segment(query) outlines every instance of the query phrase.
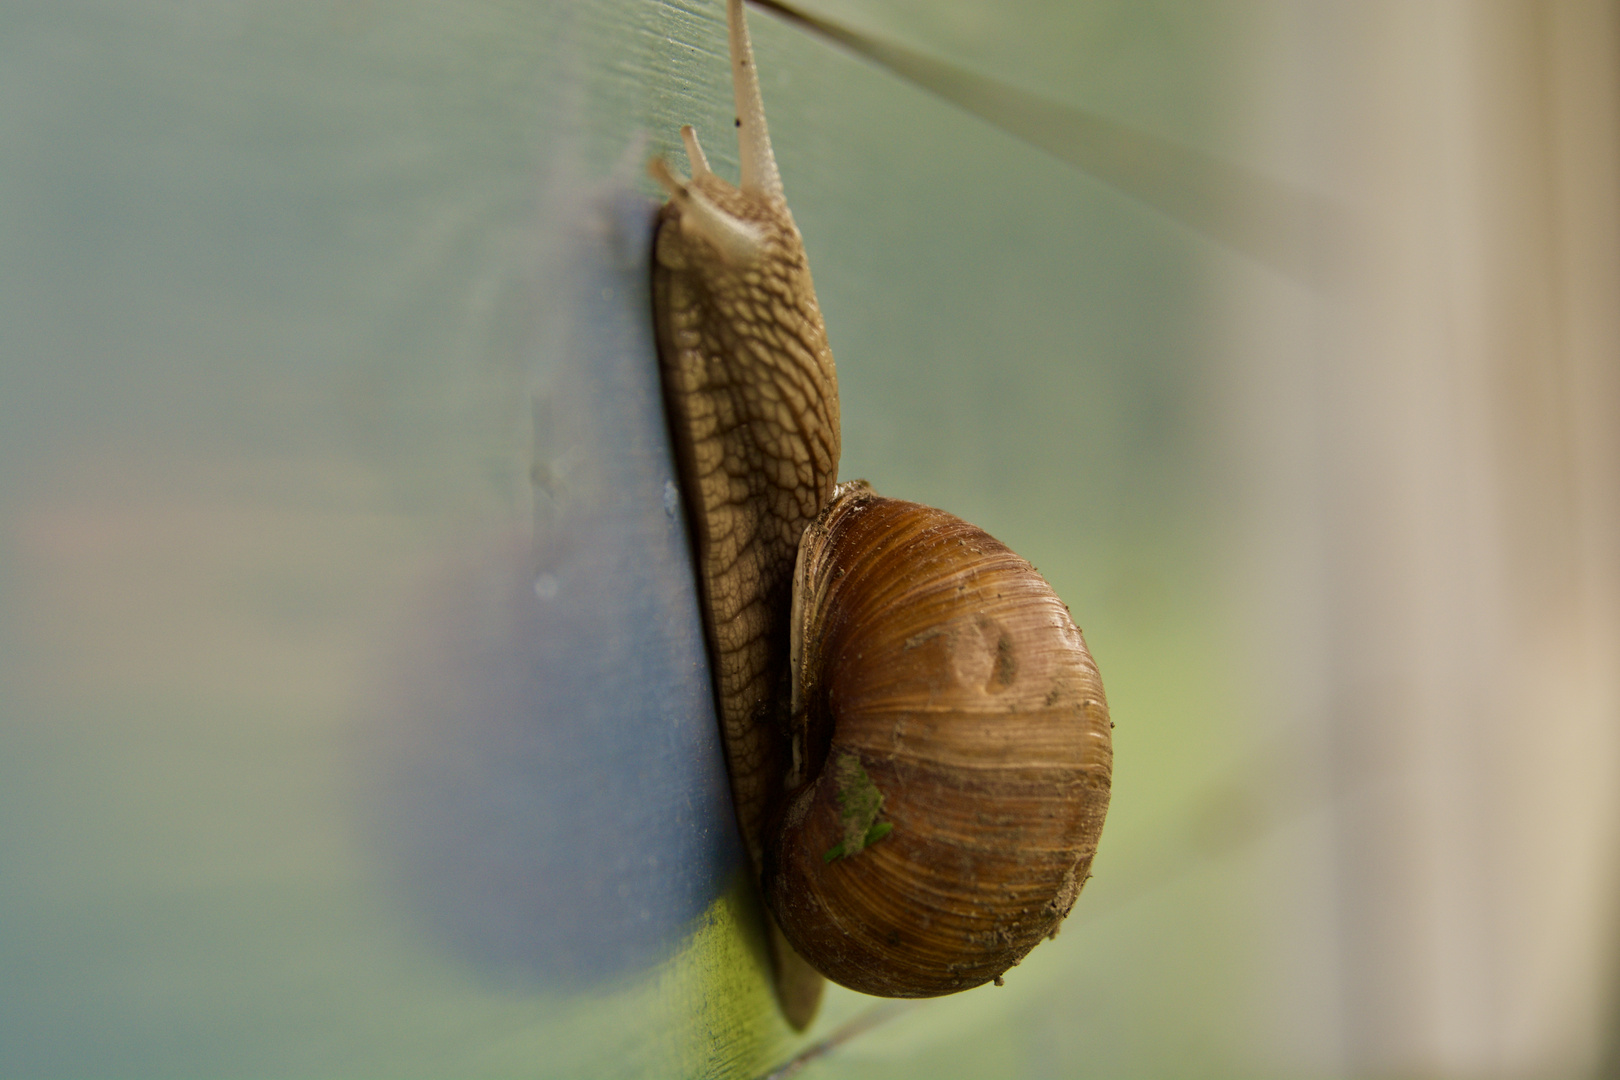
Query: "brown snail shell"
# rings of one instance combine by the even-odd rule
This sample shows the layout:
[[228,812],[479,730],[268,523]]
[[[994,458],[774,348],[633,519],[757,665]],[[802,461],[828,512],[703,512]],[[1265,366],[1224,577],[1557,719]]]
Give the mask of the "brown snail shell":
[[794,949],[830,979],[858,991],[885,996],[922,997],[951,993],[996,979],[1041,940],[1054,934],[1087,879],[1107,808],[1112,762],[1110,723],[1100,675],[1065,606],[1032,566],[978,528],[940,510],[876,495],[860,482],[844,485],[805,533],[795,573],[793,623],[793,770],[763,877],[767,903]]

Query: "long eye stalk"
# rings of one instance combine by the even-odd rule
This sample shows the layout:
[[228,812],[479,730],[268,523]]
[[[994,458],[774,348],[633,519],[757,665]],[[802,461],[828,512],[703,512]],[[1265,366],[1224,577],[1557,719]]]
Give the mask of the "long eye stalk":
[[738,132],[741,172],[740,189],[750,194],[772,199],[782,199],[782,186],[769,137],[751,44],[742,9],[742,0],[728,0],[729,44]]

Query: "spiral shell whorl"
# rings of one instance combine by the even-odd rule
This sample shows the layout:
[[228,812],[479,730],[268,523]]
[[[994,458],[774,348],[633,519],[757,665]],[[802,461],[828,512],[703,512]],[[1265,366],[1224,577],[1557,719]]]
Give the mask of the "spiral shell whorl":
[[1066,609],[1034,568],[981,530],[939,510],[875,496],[863,485],[845,485],[805,534],[795,578],[795,777],[801,785],[792,793],[766,873],[766,898],[794,947],[834,981],[866,993],[914,998],[949,993],[993,980],[1056,930],[1086,880],[1106,810],[1112,761],[1109,719],[1100,677]]

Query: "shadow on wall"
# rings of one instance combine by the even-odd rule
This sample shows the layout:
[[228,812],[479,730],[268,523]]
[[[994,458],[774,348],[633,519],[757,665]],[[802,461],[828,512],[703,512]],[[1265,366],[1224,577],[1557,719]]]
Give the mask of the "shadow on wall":
[[557,286],[542,300],[535,398],[534,530],[490,549],[454,552],[410,625],[402,627],[374,698],[384,704],[366,725],[356,758],[370,796],[363,814],[390,862],[388,877],[451,948],[497,980],[581,989],[670,957],[742,863],[713,711],[685,532],[665,432],[650,323],[646,258],[651,229],[648,204],[619,186],[615,195],[552,200],[568,209],[548,216],[562,231],[552,256]]

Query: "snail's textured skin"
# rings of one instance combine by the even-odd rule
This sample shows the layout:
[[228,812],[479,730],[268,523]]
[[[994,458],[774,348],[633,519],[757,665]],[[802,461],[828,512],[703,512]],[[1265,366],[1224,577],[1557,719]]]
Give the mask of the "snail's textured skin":
[[[994,980],[1059,927],[1089,874],[1108,803],[1112,767],[1111,726],[1100,675],[1066,608],[1032,566],[983,531],[940,510],[874,495],[863,484],[848,484],[806,534],[795,582],[796,741],[804,772],[771,849],[765,883],[767,902],[795,949],[832,980],[864,993],[918,998],[949,993]],[[856,853],[848,853],[849,778],[857,773],[882,797],[875,821],[883,835]]]
[[662,210],[656,242],[653,287],[663,385],[690,515],[728,763],[742,833],[756,867],[760,866],[762,825],[771,788],[781,786],[788,704],[788,617],[792,571],[802,530],[831,496],[839,455],[839,419],[836,377],[800,236],[782,200],[748,195],[708,172],[687,182],[723,211],[758,228],[760,244],[758,259],[744,266],[729,265],[706,239],[681,228],[682,208],[672,200]]

